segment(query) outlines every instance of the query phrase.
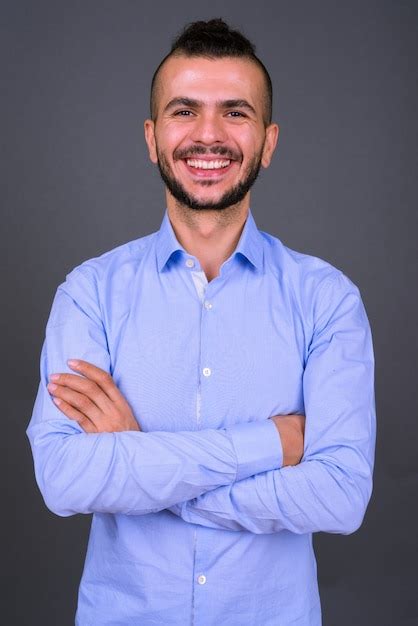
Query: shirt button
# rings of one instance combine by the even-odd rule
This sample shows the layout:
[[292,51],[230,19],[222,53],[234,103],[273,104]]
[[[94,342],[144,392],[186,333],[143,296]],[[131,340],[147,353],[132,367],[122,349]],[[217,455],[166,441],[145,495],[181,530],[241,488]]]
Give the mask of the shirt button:
[[213,306],[211,302],[206,300],[204,303],[205,308],[208,310],[210,310],[212,307]]
[[199,575],[197,580],[200,585],[204,585],[206,582],[206,576],[202,574],[203,575]]
[[195,264],[193,260],[193,259],[190,258],[186,260],[186,266],[190,268],[195,266],[193,265]]
[[209,377],[211,374],[211,369],[206,367],[206,368],[203,369],[203,374],[205,377]]

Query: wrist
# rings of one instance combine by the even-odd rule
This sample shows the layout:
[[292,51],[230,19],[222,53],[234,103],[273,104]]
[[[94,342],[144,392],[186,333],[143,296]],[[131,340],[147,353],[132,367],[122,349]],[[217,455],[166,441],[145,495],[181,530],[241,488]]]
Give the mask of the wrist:
[[281,441],[283,452],[283,466],[290,466],[297,465],[300,461],[303,455],[304,449],[304,434],[305,416],[296,414],[290,415],[278,415],[271,418],[277,428]]

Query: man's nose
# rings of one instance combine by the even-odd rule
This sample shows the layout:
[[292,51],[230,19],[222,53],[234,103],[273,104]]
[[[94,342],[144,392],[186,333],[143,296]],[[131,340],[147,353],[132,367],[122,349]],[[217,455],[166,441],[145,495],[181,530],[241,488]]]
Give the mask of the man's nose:
[[194,142],[209,145],[219,142],[224,142],[227,136],[224,121],[219,114],[200,114],[197,118],[193,127],[191,138]]

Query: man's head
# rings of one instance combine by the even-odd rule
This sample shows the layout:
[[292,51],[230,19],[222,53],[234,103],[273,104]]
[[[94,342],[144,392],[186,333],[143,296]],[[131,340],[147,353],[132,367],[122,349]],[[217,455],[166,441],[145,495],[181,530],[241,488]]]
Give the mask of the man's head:
[[151,117],[155,122],[158,112],[158,93],[160,85],[160,71],[168,59],[174,56],[195,57],[204,57],[212,59],[229,58],[237,58],[246,59],[254,63],[263,74],[265,83],[263,92],[264,106],[264,122],[266,127],[271,123],[272,113],[272,82],[268,72],[264,65],[255,53],[255,46],[243,35],[239,31],[230,29],[222,19],[214,19],[207,22],[201,21],[195,22],[187,26],[178,37],[174,40],[170,51],[158,66],[152,78],[150,100],[150,111]]
[[154,75],[151,92],[151,119],[145,121],[145,131],[151,160],[157,164],[168,191],[168,206],[172,201],[194,210],[220,210],[243,203],[248,206],[250,189],[254,182],[261,166],[268,167],[277,141],[278,126],[271,123],[271,81],[264,66],[255,55],[254,47],[241,33],[231,30],[221,19],[207,22],[197,22],[187,27],[174,43],[171,51],[161,62]]

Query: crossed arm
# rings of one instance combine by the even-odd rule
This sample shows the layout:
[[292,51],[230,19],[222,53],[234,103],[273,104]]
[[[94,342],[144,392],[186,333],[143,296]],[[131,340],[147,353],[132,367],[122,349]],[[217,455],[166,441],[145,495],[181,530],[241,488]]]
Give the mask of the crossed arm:
[[[54,402],[68,418],[77,422],[86,433],[95,433],[133,431],[141,431],[140,425],[134,416],[129,405],[115,384],[110,374],[104,370],[82,360],[70,359],[67,364],[80,375],[68,373],[52,373],[47,387],[52,396]],[[297,414],[290,415],[276,415],[271,418],[275,425],[279,435],[282,446],[282,466],[297,465],[303,456],[303,437],[305,421],[305,416]],[[279,460],[279,442],[278,442],[277,456]]]
[[[329,309],[311,344],[304,377],[304,394],[307,419],[304,433],[304,416],[275,416],[264,421],[239,425],[231,429],[176,433],[142,433],[127,403],[110,377],[105,340],[97,322],[87,309],[78,306],[62,291],[54,305],[65,309],[59,325],[52,325],[43,350],[42,378],[34,413],[28,432],[34,455],[37,480],[48,506],[57,514],[68,515],[78,512],[101,512],[143,514],[168,508],[187,521],[216,528],[267,533],[286,529],[298,533],[320,531],[350,533],[360,525],[371,491],[374,439],[374,417],[371,339],[361,301],[355,292],[347,292]],[[62,373],[62,356],[72,344],[72,333],[77,333],[78,345],[90,346],[72,369],[78,374]],[[101,364],[102,368],[95,367],[89,361]]]

